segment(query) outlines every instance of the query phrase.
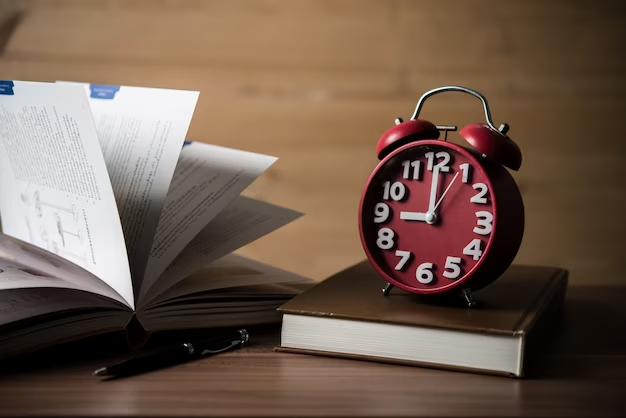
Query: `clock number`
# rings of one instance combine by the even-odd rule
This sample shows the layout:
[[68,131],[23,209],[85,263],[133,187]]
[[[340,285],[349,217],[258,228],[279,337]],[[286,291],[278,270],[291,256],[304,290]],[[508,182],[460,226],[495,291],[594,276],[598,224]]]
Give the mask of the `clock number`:
[[401,258],[398,263],[395,267],[395,270],[397,270],[401,271],[405,265],[410,259],[412,254],[408,251],[398,250],[396,250],[395,255]]
[[470,164],[468,163],[464,163],[459,166],[463,173],[462,176],[462,183],[468,183],[470,179]]
[[485,204],[487,203],[487,198],[485,197],[488,191],[488,187],[483,183],[477,183],[472,186],[475,190],[476,190],[480,189],[480,191],[474,196],[470,199],[470,202],[474,203]]
[[379,248],[385,250],[391,249],[395,244],[393,240],[395,235],[393,230],[389,228],[385,227],[386,228],[381,228],[378,232],[378,238],[376,242]]
[[430,284],[433,280],[434,276],[431,270],[433,267],[433,263],[421,263],[416,270],[416,277],[418,281],[423,284]]
[[392,185],[390,181],[385,181],[383,184],[383,199],[388,201],[390,197],[395,201],[399,201],[403,199],[405,195],[406,191],[404,184],[400,182],[394,182]]
[[384,203],[381,202],[376,204],[374,210],[375,217],[374,218],[374,222],[376,223],[380,223],[384,222],[388,219],[390,211],[390,209],[388,205]]
[[[434,152],[429,152],[425,153],[425,156],[428,160],[427,169],[432,172],[434,167],[439,168],[439,172],[449,172],[451,168],[447,165],[450,163],[451,158],[449,153],[444,151],[440,151],[435,154]],[[439,159],[440,158],[444,159],[435,165],[434,163],[435,159]]]
[[480,249],[481,245],[481,240],[479,239],[473,239],[463,250],[463,254],[465,255],[472,256],[473,260],[479,260],[482,254],[482,250]]
[[425,156],[428,160],[427,165],[427,170],[431,171],[433,170],[434,156],[435,153],[433,152],[427,152],[426,154],[425,152]]
[[493,216],[490,212],[486,211],[477,211],[475,214],[477,218],[477,226],[473,230],[474,233],[482,235],[489,235],[492,231],[492,226]]
[[443,151],[436,153],[436,158],[443,158],[443,160],[435,166],[442,172],[449,172],[451,168],[447,165],[450,163],[451,158],[449,153]]
[[385,200],[389,200],[390,196],[390,181],[386,181],[384,182],[383,183],[383,199]]
[[419,180],[420,176],[420,173],[421,163],[419,160],[411,161],[407,160],[402,162],[403,170],[403,178],[405,179],[409,179],[410,175],[410,171],[411,167],[413,168],[413,172],[412,179],[415,180]]
[[443,276],[450,279],[454,279],[458,278],[461,272],[461,269],[459,265],[461,262],[461,257],[456,257],[448,256],[446,260],[445,269],[452,270],[450,271],[444,270]]

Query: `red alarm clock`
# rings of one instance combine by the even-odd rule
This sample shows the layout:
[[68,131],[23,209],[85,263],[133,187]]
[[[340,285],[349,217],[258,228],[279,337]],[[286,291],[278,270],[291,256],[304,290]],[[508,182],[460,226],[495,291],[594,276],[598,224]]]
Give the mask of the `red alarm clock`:
[[[418,294],[460,293],[469,305],[473,305],[471,291],[484,287],[499,277],[511,264],[520,246],[524,228],[524,210],[522,198],[516,183],[506,168],[518,170],[521,164],[521,153],[518,147],[506,134],[509,126],[503,123],[498,130],[492,122],[488,103],[483,95],[473,90],[458,86],[446,86],[429,91],[421,97],[410,120],[396,119],[396,125],[383,134],[378,142],[377,150],[380,161],[365,185],[359,208],[359,225],[361,240],[369,261],[388,283],[383,292],[386,296],[393,286]],[[424,101],[432,95],[449,91],[456,91],[470,94],[480,99],[484,107],[486,123],[472,123],[458,132],[472,147],[464,147],[447,141],[447,130],[457,130],[454,126],[437,126],[427,121],[417,119]],[[441,129],[446,132],[444,139],[439,139]]]

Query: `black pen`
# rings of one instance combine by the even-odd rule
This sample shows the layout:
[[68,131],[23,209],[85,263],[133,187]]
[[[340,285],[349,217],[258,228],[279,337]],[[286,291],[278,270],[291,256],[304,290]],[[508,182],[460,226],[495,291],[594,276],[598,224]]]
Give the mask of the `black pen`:
[[130,359],[108,367],[104,367],[94,371],[93,375],[98,376],[126,376],[144,372],[161,368],[188,361],[194,359],[223,352],[242,345],[248,342],[249,338],[248,332],[244,329],[240,329],[229,333],[220,335],[219,338],[214,337],[205,339],[195,340],[178,344],[163,347],[138,355]]

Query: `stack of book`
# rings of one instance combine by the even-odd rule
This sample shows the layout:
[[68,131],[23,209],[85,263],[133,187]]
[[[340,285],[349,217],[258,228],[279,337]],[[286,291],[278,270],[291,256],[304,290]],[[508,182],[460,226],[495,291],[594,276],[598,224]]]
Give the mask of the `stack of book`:
[[545,348],[563,302],[568,280],[568,271],[555,267],[513,265],[494,283],[474,294],[479,306],[468,308],[452,295],[444,300],[416,295],[395,289],[386,298],[380,291],[386,283],[368,262],[364,261],[337,274],[290,300],[280,308],[284,315],[283,319],[280,351],[431,367],[519,377],[524,376],[532,357],[539,355]]

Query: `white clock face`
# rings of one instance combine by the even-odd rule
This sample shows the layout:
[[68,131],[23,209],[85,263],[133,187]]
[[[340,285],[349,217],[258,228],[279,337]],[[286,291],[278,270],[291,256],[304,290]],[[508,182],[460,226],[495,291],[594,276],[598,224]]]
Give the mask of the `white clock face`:
[[370,179],[361,206],[361,229],[362,239],[370,258],[383,273],[405,287],[424,292],[435,292],[454,287],[468,277],[489,249],[490,240],[495,228],[495,206],[490,191],[490,182],[476,157],[461,147],[438,140],[436,145],[415,145],[403,148],[384,161]]

